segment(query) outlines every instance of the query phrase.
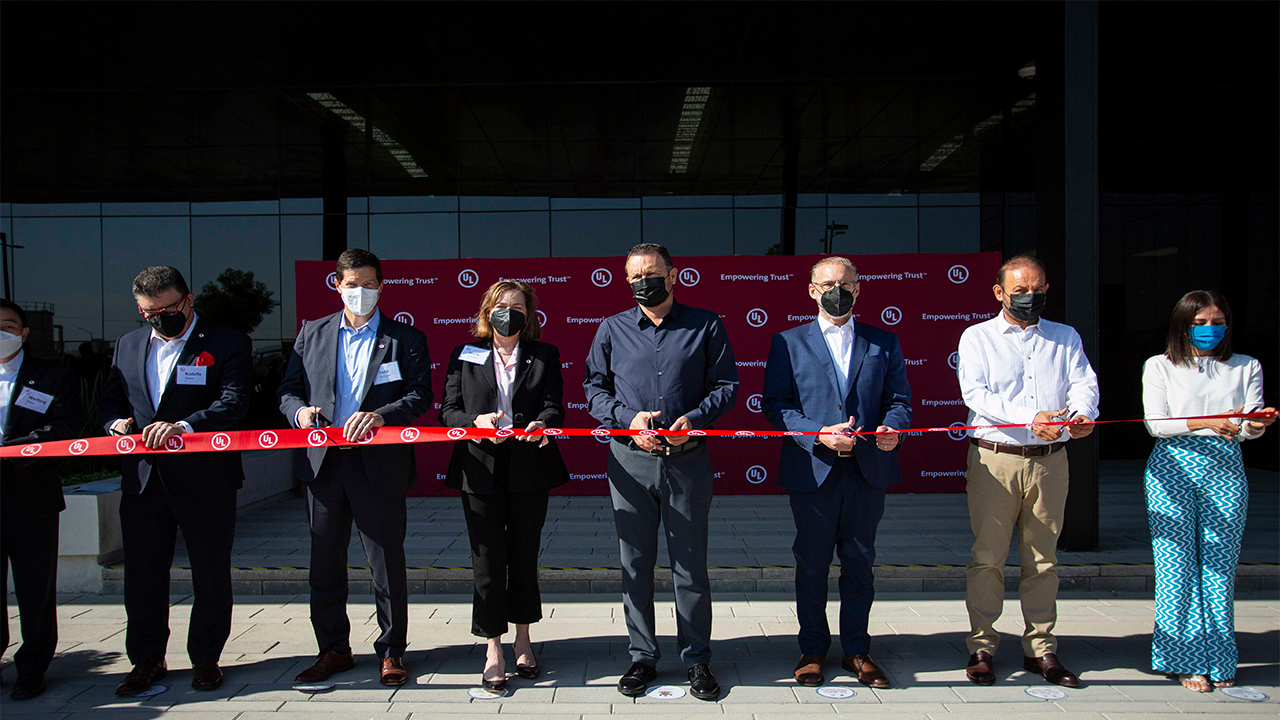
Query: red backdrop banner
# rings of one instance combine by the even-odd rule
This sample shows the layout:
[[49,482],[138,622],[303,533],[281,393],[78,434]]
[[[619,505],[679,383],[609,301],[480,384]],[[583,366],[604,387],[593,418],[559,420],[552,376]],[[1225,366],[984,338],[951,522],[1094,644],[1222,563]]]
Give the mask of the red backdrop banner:
[[[634,306],[619,257],[501,259],[383,260],[384,288],[379,306],[385,314],[424,331],[430,347],[435,408],[419,424],[435,425],[451,348],[469,341],[472,322],[485,288],[500,279],[519,279],[535,287],[544,340],[558,346],[562,354],[567,427],[597,428],[598,423],[587,413],[583,385],[587,352],[601,319]],[[862,281],[854,318],[897,333],[906,359],[916,428],[964,424],[966,416],[954,370],[959,337],[967,326],[992,317],[997,307],[990,289],[1002,258],[998,253],[967,254],[889,254],[852,257]],[[727,328],[741,379],[737,406],[715,426],[720,429],[770,429],[761,412],[761,390],[772,335],[815,319],[817,306],[807,293],[808,270],[821,256],[714,256],[678,258],[679,282],[674,293],[681,303],[717,311]],[[960,432],[913,436],[901,450],[903,481],[891,492],[957,492],[963,490],[966,445]],[[711,439],[716,494],[766,494],[779,492],[775,479],[781,438]],[[555,492],[568,495],[607,495],[605,439],[576,438],[559,440],[572,480]],[[332,288],[333,262],[297,261],[296,272],[298,326],[342,309],[340,297]],[[454,494],[442,485],[452,447],[440,443],[417,446],[420,479],[414,495]]]

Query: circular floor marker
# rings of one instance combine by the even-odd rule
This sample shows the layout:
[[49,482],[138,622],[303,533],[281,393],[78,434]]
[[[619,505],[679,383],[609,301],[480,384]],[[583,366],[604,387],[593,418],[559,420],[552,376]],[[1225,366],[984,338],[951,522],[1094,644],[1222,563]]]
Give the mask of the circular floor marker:
[[168,690],[168,686],[164,685],[153,685],[146,690],[142,691],[131,696],[135,698],[148,698],[156,696],[165,692]]
[[301,684],[296,684],[292,686],[293,690],[305,693],[312,694],[327,692],[333,690],[336,685],[332,682],[319,682],[321,683]]
[[489,700],[501,698],[507,694],[505,690],[497,692],[491,692],[483,688],[473,687],[468,690],[468,694],[472,699],[483,700]]
[[683,688],[677,686],[664,685],[649,688],[645,694],[648,697],[658,699],[667,700],[678,699],[684,697],[686,693]]
[[1268,696],[1264,693],[1253,688],[1238,686],[1226,687],[1218,689],[1222,694],[1235,699],[1244,700],[1254,702],[1260,702],[1268,700]]
[[831,699],[846,699],[856,696],[856,691],[848,687],[836,686],[824,686],[816,689],[816,693],[820,696]]
[[1033,697],[1044,700],[1059,700],[1067,697],[1067,693],[1060,689],[1051,687],[1035,686],[1037,687],[1029,687],[1024,690],[1026,694]]

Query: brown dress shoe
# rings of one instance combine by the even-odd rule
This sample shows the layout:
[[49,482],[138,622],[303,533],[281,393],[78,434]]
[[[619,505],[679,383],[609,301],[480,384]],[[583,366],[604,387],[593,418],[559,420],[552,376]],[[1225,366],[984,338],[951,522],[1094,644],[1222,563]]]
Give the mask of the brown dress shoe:
[[1080,682],[1077,676],[1071,672],[1060,663],[1054,653],[1047,653],[1039,658],[1024,657],[1024,669],[1029,672],[1043,675],[1048,682],[1071,688],[1080,688]]
[[890,687],[890,683],[883,670],[874,663],[868,653],[845,657],[842,662],[842,668],[851,673],[855,673],[859,682],[869,687],[880,689],[886,689]]
[[216,662],[197,663],[193,668],[192,687],[197,690],[204,691],[214,690],[222,685],[224,677],[220,668]]
[[324,682],[333,674],[352,669],[354,665],[354,660],[351,652],[341,653],[326,651],[320,654],[312,666],[298,674],[295,678],[295,684],[314,684]]
[[975,684],[985,686],[993,685],[996,681],[994,670],[994,658],[988,651],[980,650],[971,655],[966,670],[966,677]]
[[131,696],[149,689],[154,683],[167,676],[167,666],[163,659],[142,662],[136,665],[118,685],[115,692],[120,696]]
[[801,656],[794,673],[794,677],[797,683],[803,686],[814,687],[820,686],[826,681],[821,668],[826,659],[820,655],[806,653]]
[[405,685],[408,680],[408,674],[400,657],[382,658],[381,665],[380,680],[383,685],[395,687]]

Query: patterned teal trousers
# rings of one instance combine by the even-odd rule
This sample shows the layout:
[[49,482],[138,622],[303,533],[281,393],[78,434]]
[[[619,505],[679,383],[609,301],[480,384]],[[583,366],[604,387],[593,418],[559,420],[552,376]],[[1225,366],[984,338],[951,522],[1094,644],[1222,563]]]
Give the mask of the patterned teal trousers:
[[1157,440],[1146,467],[1145,487],[1155,569],[1155,617],[1152,653],[1152,669],[1170,673],[1207,675],[1215,681],[1234,679],[1238,657],[1234,633],[1234,582],[1248,506],[1248,489],[1239,442],[1218,437],[1182,436]]

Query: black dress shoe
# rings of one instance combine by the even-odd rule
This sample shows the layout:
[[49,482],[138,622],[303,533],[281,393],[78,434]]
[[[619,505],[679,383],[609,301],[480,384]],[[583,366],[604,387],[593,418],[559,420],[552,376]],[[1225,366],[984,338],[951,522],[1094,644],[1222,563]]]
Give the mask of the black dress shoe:
[[496,680],[491,680],[482,678],[482,687],[485,691],[493,693],[501,693],[505,691],[507,684],[506,677]]
[[1054,653],[1048,653],[1038,658],[1024,657],[1024,670],[1033,673],[1043,675],[1048,682],[1071,688],[1078,688],[1081,684],[1077,676],[1062,665]]
[[199,691],[209,691],[219,688],[223,683],[224,677],[220,668],[216,662],[197,663],[193,668],[192,687]]
[[540,673],[540,669],[538,665],[522,665],[516,664],[516,673],[520,678],[527,679],[536,679]]
[[975,684],[982,686],[992,686],[996,681],[996,676],[994,672],[994,658],[988,651],[980,650],[971,655],[966,668],[966,677]]
[[115,691],[118,696],[131,696],[147,690],[155,683],[167,676],[167,667],[164,659],[145,661],[136,665],[118,685]]
[[632,697],[643,695],[647,689],[649,683],[656,679],[657,675],[656,670],[653,666],[638,662],[634,662],[623,676],[618,680],[618,691],[625,696]]
[[17,701],[28,700],[36,697],[44,693],[46,688],[44,673],[38,673],[18,677],[10,694],[11,699]]
[[720,688],[708,664],[698,664],[688,669],[688,676],[691,688],[691,693],[696,699],[711,701],[717,700],[720,694]]

